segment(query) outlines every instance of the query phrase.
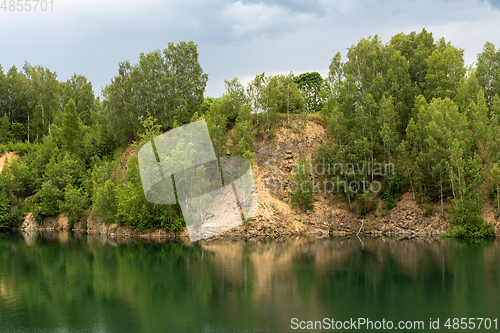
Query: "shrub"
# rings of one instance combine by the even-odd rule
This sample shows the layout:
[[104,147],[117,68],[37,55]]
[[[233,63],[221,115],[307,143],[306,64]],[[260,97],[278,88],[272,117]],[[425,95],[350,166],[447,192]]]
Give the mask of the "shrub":
[[481,212],[481,207],[474,198],[464,199],[463,203],[457,199],[453,199],[453,210],[450,222],[452,229],[451,233],[452,237],[469,239],[474,238],[486,238],[491,237],[495,234],[491,225],[483,223],[483,218]]
[[37,220],[47,216],[54,216],[60,212],[60,206],[63,195],[61,191],[52,184],[52,181],[48,180],[43,183],[40,189],[36,194],[26,200],[31,203],[35,204],[34,212],[34,216]]
[[97,188],[94,199],[94,204],[95,212],[100,216],[103,221],[110,221],[116,218],[117,210],[117,196],[115,184],[111,180],[107,180],[103,186]]
[[77,188],[70,184],[68,184],[64,191],[64,202],[61,207],[62,211],[68,214],[69,218],[73,223],[76,222],[76,216],[82,214],[88,207],[88,201],[86,196],[81,189]]
[[467,224],[455,226],[452,226],[452,231],[451,233],[452,237],[468,239],[483,238],[490,238],[494,236],[494,232],[491,224],[487,223],[483,223],[479,224]]
[[360,215],[364,216],[371,211],[375,209],[377,205],[377,201],[374,198],[374,193],[368,191],[364,193],[357,196],[356,201],[356,205],[358,206]]
[[312,200],[314,196],[313,189],[312,178],[306,166],[311,164],[308,159],[303,156],[299,161],[297,166],[295,169],[294,184],[295,182],[296,187],[292,196],[291,201],[291,206],[294,207],[299,205],[303,207],[304,210],[312,210],[314,207]]
[[407,183],[407,179],[399,174],[394,172],[395,173],[389,173],[385,175],[383,182],[383,191],[382,195],[385,203],[388,209],[391,209],[395,207],[397,203],[401,198],[404,192]]

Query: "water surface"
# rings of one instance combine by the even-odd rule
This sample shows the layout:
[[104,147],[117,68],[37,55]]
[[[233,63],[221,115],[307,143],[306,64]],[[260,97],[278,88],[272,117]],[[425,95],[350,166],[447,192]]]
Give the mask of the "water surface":
[[343,321],[362,317],[375,321],[423,321],[428,332],[429,320],[440,319],[440,331],[450,331],[443,326],[447,318],[500,318],[500,248],[497,242],[470,244],[449,241],[377,239],[332,239],[314,240],[304,239],[243,242],[220,241],[196,245],[173,242],[161,244],[134,240],[125,245],[100,236],[75,236],[71,233],[22,235],[17,233],[1,233],[0,238],[0,332],[287,332],[292,331],[292,318],[302,321],[323,321],[324,317]]

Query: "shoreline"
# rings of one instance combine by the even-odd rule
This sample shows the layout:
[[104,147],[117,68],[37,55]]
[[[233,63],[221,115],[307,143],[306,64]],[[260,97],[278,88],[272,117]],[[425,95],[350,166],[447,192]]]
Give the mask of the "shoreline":
[[[103,233],[99,230],[85,230],[77,228],[71,229],[65,227],[59,228],[39,226],[34,228],[23,228],[19,227],[10,229],[11,232],[18,232],[24,235],[55,234],[62,234],[70,232],[76,235],[83,235],[100,237],[123,241],[128,241],[141,240],[158,242],[159,243],[171,241],[182,241],[186,243],[199,244],[215,241],[238,241],[291,240],[299,238],[304,239],[315,239],[356,238],[387,238],[399,240],[410,239],[441,240],[452,239],[447,237],[443,237],[440,233],[431,233],[411,231],[392,231],[386,232],[380,231],[368,230],[358,232],[354,231],[336,231],[316,230],[297,233],[278,233],[274,232],[262,233],[253,232],[251,233],[242,233],[237,230],[229,230],[223,233],[204,239],[194,242],[190,241],[186,228],[179,234],[161,229],[130,232],[130,228],[123,226],[110,225],[103,223]],[[498,237],[493,237],[492,240],[498,239]]]

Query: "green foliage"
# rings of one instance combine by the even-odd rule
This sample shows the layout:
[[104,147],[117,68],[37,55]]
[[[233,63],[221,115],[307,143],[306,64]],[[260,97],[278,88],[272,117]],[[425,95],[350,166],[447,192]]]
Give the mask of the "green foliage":
[[356,204],[358,208],[360,216],[364,216],[377,207],[377,201],[375,198],[375,193],[373,193],[369,191],[357,195],[356,200]]
[[406,188],[407,183],[407,179],[398,173],[394,172],[395,173],[389,173],[384,176],[384,180],[382,184],[383,191],[382,196],[386,205],[389,210],[395,207],[397,203],[401,198]]
[[[51,125],[57,112],[60,108],[61,86],[60,82],[56,78],[56,73],[40,65],[32,66],[27,62],[23,67],[24,73],[16,77],[17,84],[19,85],[20,93],[24,95],[26,106],[24,106],[25,114],[26,118],[23,119],[27,126],[27,136],[28,142],[32,141],[41,142],[43,136],[48,134]],[[20,95],[18,98],[22,98]]]
[[490,196],[495,199],[497,208],[497,216],[500,216],[500,172],[499,165],[495,162],[491,171],[491,180],[492,184],[491,193],[494,195]]
[[57,215],[60,211],[60,206],[63,199],[63,194],[57,187],[53,185],[51,180],[43,182],[43,183],[39,191],[32,197],[28,198],[28,202],[35,204],[33,212],[34,217],[40,220],[47,216],[53,216]]
[[226,116],[222,114],[221,107],[219,99],[215,99],[211,105],[210,110],[206,114],[206,119],[207,125],[210,135],[215,152],[217,157],[224,156],[226,155],[227,145],[226,133],[227,125],[227,120]]
[[65,82],[62,98],[62,104],[66,105],[70,100],[74,100],[76,112],[81,120],[83,125],[92,125],[94,121],[92,110],[94,106],[95,100],[91,82],[89,82],[85,76],[75,74]]
[[140,119],[146,118],[148,110],[164,131],[171,128],[175,128],[174,124],[184,124],[189,122],[194,113],[199,111],[203,101],[203,93],[209,76],[204,73],[198,61],[197,45],[192,41],[188,42],[182,41],[176,44],[169,42],[167,48],[162,51],[158,50],[145,54],[141,53],[139,59],[139,63],[133,65],[128,61],[119,64],[118,75],[103,89],[103,112],[106,118],[108,129],[116,145],[122,145],[134,140],[141,130]]
[[0,119],[0,143],[5,144],[12,140],[11,125],[8,118],[6,114]]
[[70,152],[75,152],[80,142],[80,119],[76,110],[76,106],[74,101],[71,98],[65,106],[63,116],[62,130],[61,137],[61,141],[63,146],[63,150]]
[[[63,210],[74,220],[91,206],[104,221],[116,221],[138,229],[163,227],[178,232],[183,225],[179,205],[155,205],[145,201],[135,155],[129,158],[125,175],[120,172],[123,165],[111,161],[116,148],[139,138],[143,142],[165,131],[205,117],[217,157],[225,156],[229,148],[233,155],[253,159],[254,123],[269,137],[273,136],[278,118],[286,118],[290,128],[294,118],[300,117],[301,125],[294,130],[304,135],[306,112],[321,113],[332,141],[320,146],[315,159],[332,164],[344,165],[344,169],[323,178],[337,183],[337,194],[364,215],[370,211],[378,197],[368,190],[354,190],[348,183],[367,184],[374,181],[382,181],[382,197],[388,208],[394,207],[408,185],[417,201],[428,209],[439,200],[443,214],[444,199],[452,202],[451,220],[455,236],[479,236],[491,233],[481,220],[484,203],[484,183],[491,183],[491,193],[500,215],[500,173],[498,166],[500,159],[500,51],[487,42],[474,65],[464,68],[463,51],[443,39],[437,41],[424,28],[420,33],[397,34],[385,45],[377,35],[351,45],[344,63],[339,52],[331,59],[328,76],[323,80],[317,72],[267,76],[261,72],[245,89],[237,78],[226,81],[226,92],[219,98],[204,98],[203,94],[208,77],[199,65],[197,46],[192,42],[169,43],[167,48],[140,55],[138,63],[123,62],[118,65],[118,75],[103,89],[103,101],[94,97],[91,84],[83,75],[73,75],[65,84],[58,81],[55,73],[44,67],[25,64],[22,71],[13,66],[5,74],[0,67],[0,154],[13,151],[22,158],[18,161],[10,161],[0,182],[0,228],[17,223],[25,197],[37,217],[53,215]],[[299,172],[294,177],[302,186],[292,199],[292,204],[311,210],[313,191],[309,172]],[[392,162],[397,172],[380,176],[365,166]],[[355,166],[351,171],[344,170],[349,163]],[[184,164],[183,156],[172,156]]]
[[307,72],[293,78],[294,83],[296,83],[300,92],[302,93],[307,111],[311,113],[318,112],[322,110],[321,89],[323,84],[323,80],[321,76],[318,72]]
[[210,97],[205,97],[202,104],[200,108],[200,112],[199,113],[203,116],[207,115],[206,114],[210,109],[215,99],[216,98]]
[[490,238],[494,236],[494,233],[492,225],[488,223],[474,224],[469,223],[462,225],[457,225],[452,227],[451,236],[457,238],[471,239],[486,238]]
[[235,76],[231,81],[225,80],[225,85],[226,91],[220,99],[220,105],[221,113],[226,117],[228,124],[233,124],[235,120],[240,112],[243,105],[247,103],[247,98],[245,95],[245,89],[238,80]]
[[141,120],[140,122],[142,129],[143,127],[143,132],[139,134],[140,141],[140,145],[142,145],[147,142],[152,140],[157,136],[161,134],[161,127],[160,125],[156,123],[156,119],[151,115],[149,111],[147,111],[147,117]]
[[314,194],[313,189],[312,178],[310,172],[311,165],[309,159],[303,157],[299,160],[295,170],[294,183],[295,185],[292,191],[294,191],[291,200],[291,207],[302,206],[305,212],[307,210],[311,210],[314,208],[313,201]]
[[61,206],[61,211],[68,214],[69,218],[73,220],[78,216],[83,214],[87,210],[88,206],[88,201],[86,195],[81,188],[75,188],[72,184],[68,184],[64,190],[64,201]]
[[32,173],[31,173],[27,164],[19,162],[14,158],[13,160],[9,162],[9,167],[12,178],[13,193],[18,197],[24,197],[28,195],[30,191],[30,186],[34,181],[34,177]]
[[234,133],[232,137],[232,143],[231,152],[236,156],[241,156],[246,158],[253,163],[254,138],[254,134],[252,121],[251,108],[249,105],[246,104],[242,106],[240,113],[239,113],[237,118]]
[[[160,227],[177,232],[179,232],[183,222],[179,217],[180,208],[176,205],[163,205],[150,203],[145,199],[140,178],[137,155],[132,155],[127,164],[128,169],[125,175],[125,183],[118,187],[107,181],[102,190],[98,190],[96,204],[97,202],[96,211],[103,213],[108,207],[112,210],[102,216],[111,219],[114,213],[118,223],[128,225],[136,230],[155,229]],[[116,205],[114,204],[113,193],[116,192]],[[111,208],[114,206],[116,209]]]
[[15,198],[13,194],[11,181],[10,180],[11,176],[10,172],[2,170],[0,174],[0,230],[13,228],[17,226],[22,223],[23,219],[23,215],[15,203]]
[[115,184],[111,180],[107,180],[102,186],[96,188],[94,198],[94,207],[96,214],[100,217],[102,221],[107,222],[112,222],[115,218],[117,214],[117,192]]
[[70,154],[62,153],[53,157],[52,157],[48,164],[47,164],[43,178],[46,180],[50,180],[52,184],[62,191],[67,185],[71,184],[73,186],[80,187],[84,179],[85,173],[84,167],[80,161],[73,158]]
[[495,96],[500,94],[500,49],[496,50],[494,45],[490,42],[486,42],[481,53],[477,54],[477,80],[482,89],[484,90],[488,105],[491,107]]

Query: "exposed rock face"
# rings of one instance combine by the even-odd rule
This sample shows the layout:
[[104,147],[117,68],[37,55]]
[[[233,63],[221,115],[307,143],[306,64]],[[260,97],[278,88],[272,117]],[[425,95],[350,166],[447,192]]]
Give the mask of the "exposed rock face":
[[44,230],[63,230],[61,231],[69,230],[68,221],[68,217],[62,214],[58,214],[57,216],[51,217],[47,217],[43,219],[42,224]]
[[24,219],[24,220],[19,229],[23,231],[37,231],[40,229],[39,226],[37,222],[34,218],[30,212]]

